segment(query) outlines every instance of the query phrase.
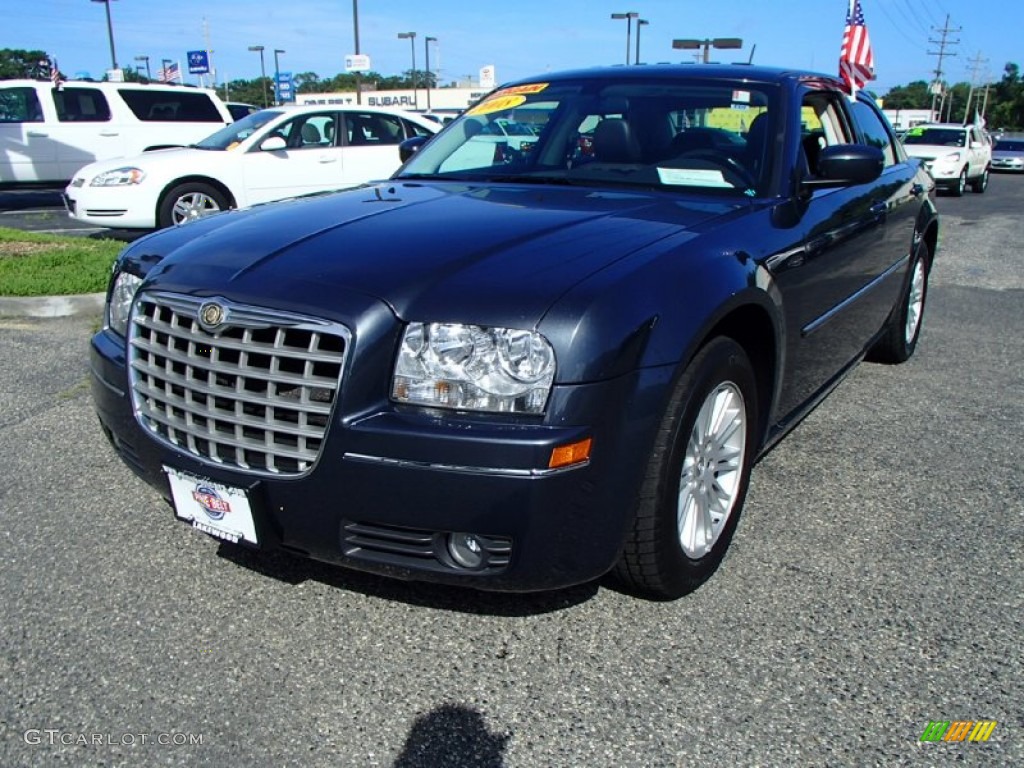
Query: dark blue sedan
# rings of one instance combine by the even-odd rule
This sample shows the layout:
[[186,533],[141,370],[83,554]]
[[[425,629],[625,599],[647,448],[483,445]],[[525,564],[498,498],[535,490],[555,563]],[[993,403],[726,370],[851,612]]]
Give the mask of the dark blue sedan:
[[138,240],[126,248],[115,266],[104,327],[92,339],[93,394],[105,434],[126,464],[169,499],[177,516],[206,533],[242,546],[286,551],[380,574],[499,590],[543,590],[592,580],[612,570],[632,591],[660,598],[680,597],[703,582],[718,568],[738,522],[752,466],[864,357],[897,364],[911,357],[917,344],[938,234],[933,181],[904,151],[875,103],[826,75],[745,66],[665,65],[548,74],[497,89],[424,144],[403,147],[411,157],[392,179],[355,189],[222,214]]

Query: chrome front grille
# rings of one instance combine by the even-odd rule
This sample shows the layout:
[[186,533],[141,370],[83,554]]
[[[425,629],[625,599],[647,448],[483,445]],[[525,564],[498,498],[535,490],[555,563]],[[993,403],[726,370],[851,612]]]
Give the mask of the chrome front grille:
[[[141,425],[160,440],[209,462],[259,474],[294,477],[310,470],[321,451],[340,384],[350,334],[344,327],[314,318],[235,304],[223,299],[205,299],[166,293],[147,293],[137,297],[129,331],[129,365],[134,410]],[[200,321],[200,308],[220,309],[203,316],[223,319],[218,326],[204,328]]]

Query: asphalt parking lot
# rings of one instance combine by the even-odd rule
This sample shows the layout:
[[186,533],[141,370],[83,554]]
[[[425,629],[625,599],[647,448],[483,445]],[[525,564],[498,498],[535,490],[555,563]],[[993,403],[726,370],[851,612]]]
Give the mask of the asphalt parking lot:
[[[1024,176],[994,176],[987,194],[938,198],[944,226],[917,355],[903,367],[863,365],[757,468],[733,547],[716,577],[692,595],[670,604],[640,601],[603,582],[543,595],[498,595],[389,581],[290,558],[240,553],[179,524],[163,501],[122,466],[101,436],[89,397],[86,350],[99,318],[0,318],[0,601],[0,766],[312,766],[467,767],[1024,765],[1024,332]],[[997,721],[988,743],[921,743],[930,721]]]

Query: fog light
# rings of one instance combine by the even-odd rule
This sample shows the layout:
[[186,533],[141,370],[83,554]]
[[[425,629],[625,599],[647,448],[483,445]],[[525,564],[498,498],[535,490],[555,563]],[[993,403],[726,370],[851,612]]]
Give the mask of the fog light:
[[485,563],[485,552],[481,540],[473,533],[450,533],[447,538],[447,547],[452,558],[459,566],[470,569],[480,568]]

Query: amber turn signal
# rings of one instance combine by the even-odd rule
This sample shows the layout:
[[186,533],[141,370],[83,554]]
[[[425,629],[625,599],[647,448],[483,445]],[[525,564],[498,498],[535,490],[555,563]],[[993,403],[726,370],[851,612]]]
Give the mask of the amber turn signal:
[[549,469],[560,468],[588,461],[590,457],[592,438],[588,438],[584,440],[562,446],[555,447],[552,451],[549,463]]

